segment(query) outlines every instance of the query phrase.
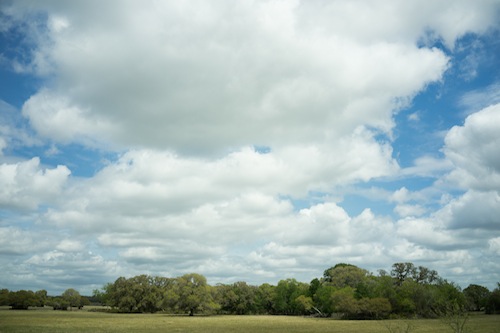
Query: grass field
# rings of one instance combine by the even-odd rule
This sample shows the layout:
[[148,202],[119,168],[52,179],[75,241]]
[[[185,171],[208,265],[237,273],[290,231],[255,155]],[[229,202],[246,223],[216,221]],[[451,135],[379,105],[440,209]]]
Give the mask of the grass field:
[[[426,333],[453,332],[441,320],[395,320],[373,321],[350,321],[327,319],[279,316],[173,316],[161,314],[118,314],[82,311],[54,311],[32,310],[24,311],[0,310],[0,333],[20,332],[27,333],[49,333],[69,332],[73,333],[88,332],[201,332],[206,333],[253,332],[321,333],[339,332],[348,333],[353,332],[370,333],[395,332],[407,332],[399,329],[406,328],[408,324],[412,326],[411,332],[420,333]],[[472,315],[469,324],[471,332],[484,333],[500,333],[500,316]]]

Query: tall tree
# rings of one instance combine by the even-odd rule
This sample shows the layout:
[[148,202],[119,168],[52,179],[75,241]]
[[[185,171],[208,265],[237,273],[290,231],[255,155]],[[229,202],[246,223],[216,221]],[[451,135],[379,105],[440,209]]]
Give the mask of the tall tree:
[[81,301],[81,297],[80,293],[76,290],[72,288],[69,288],[63,292],[61,296],[63,300],[65,300],[69,305],[69,307],[80,307]]
[[479,311],[485,308],[487,302],[490,295],[490,291],[485,287],[478,285],[474,284],[470,284],[468,287],[463,290],[466,299],[466,303],[469,310],[474,311]]
[[326,270],[325,270],[323,278],[325,283],[327,283],[337,288],[351,287],[355,288],[361,283],[369,276],[369,272],[366,270],[350,264],[345,264],[341,263],[343,264],[338,264]]
[[178,278],[178,285],[177,283],[178,290],[177,294],[179,295],[178,304],[178,309],[188,312],[191,317],[198,312],[207,312],[217,309],[217,304],[214,302],[210,287],[207,283],[206,278],[200,274],[192,273]]

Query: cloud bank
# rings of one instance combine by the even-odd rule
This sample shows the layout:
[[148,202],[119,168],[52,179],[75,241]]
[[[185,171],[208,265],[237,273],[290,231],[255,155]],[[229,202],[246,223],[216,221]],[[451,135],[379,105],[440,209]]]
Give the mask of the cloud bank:
[[[402,169],[393,151],[395,117],[432,84],[443,84],[458,40],[469,34],[484,34],[497,26],[499,7],[496,1],[436,1],[424,5],[417,1],[385,1],[375,4],[368,1],[172,1],[166,2],[20,1],[1,6],[6,21],[0,28],[2,32],[22,31],[22,51],[10,60],[11,70],[36,77],[43,83],[25,102],[16,109],[30,131],[22,131],[0,126],[0,234],[2,249],[0,283],[61,291],[68,287],[80,287],[87,292],[119,277],[143,273],[173,275],[196,271],[216,282],[244,280],[253,283],[272,282],[292,276],[306,282],[337,262],[349,262],[370,269],[387,268],[396,261],[412,261],[430,266],[452,280],[493,285],[499,271],[500,160],[496,151],[500,143],[500,104],[481,105],[460,124],[446,131],[441,158],[419,157],[411,168]],[[14,144],[50,148],[55,156],[66,146],[110,153],[118,157],[103,162],[90,177],[74,176],[70,165],[43,165],[43,155],[24,158],[13,156]],[[429,186],[412,189],[402,186],[373,189],[377,199],[392,207],[386,214],[376,213],[368,204],[356,213],[348,212],[346,197],[372,182],[386,182],[432,177]],[[27,246],[27,239],[37,247]]]

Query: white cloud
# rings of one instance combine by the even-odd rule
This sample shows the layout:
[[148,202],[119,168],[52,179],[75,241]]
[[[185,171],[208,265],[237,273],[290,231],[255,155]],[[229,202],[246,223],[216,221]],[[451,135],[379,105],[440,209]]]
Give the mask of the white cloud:
[[23,120],[18,111],[14,106],[0,99],[0,158],[2,155],[2,149],[15,147],[18,146],[32,146],[40,144],[40,140],[33,135],[29,129],[24,125]]
[[39,158],[34,158],[30,160],[11,164],[6,163],[0,164],[0,207],[7,207],[11,208],[15,207],[23,209],[36,209],[39,204],[43,203],[47,204],[56,199],[62,192],[64,186],[70,174],[70,170],[64,166],[58,166],[52,169],[41,167]]
[[78,252],[83,250],[84,248],[84,244],[78,240],[64,239],[56,246],[56,249],[63,252]]
[[495,237],[497,238],[493,238],[488,241],[489,249],[489,251],[495,255],[500,255],[500,237]]
[[421,205],[398,204],[395,208],[394,210],[399,216],[403,217],[416,216],[420,216],[426,213],[427,212],[426,208],[421,206]]
[[[23,112],[41,135],[59,142],[94,140],[119,144],[173,149],[192,153],[223,152],[229,147],[263,144],[273,148],[287,144],[326,142],[348,135],[360,126],[368,126],[389,132],[393,126],[392,114],[400,105],[394,101],[409,99],[431,81],[440,80],[448,65],[448,59],[439,49],[417,48],[416,39],[428,25],[417,20],[411,30],[402,32],[400,38],[391,39],[392,24],[369,32],[375,37],[368,43],[338,26],[332,26],[326,31],[317,31],[318,23],[304,22],[317,7],[308,3],[280,2],[235,3],[231,2],[177,4],[169,2],[147,6],[135,2],[99,8],[99,16],[92,13],[91,3],[81,2],[74,6],[62,6],[53,14],[49,12],[49,29],[37,39],[39,57],[53,64],[54,84],[41,90],[24,105]],[[337,22],[351,13],[349,6],[342,6],[331,12],[330,22]],[[358,22],[356,14],[350,22],[363,31],[377,16],[370,16]],[[395,3],[386,7],[388,14],[395,12],[408,13],[408,6]],[[464,29],[475,28],[472,23],[464,25]],[[323,15],[314,18],[320,21]]]
[[[451,64],[443,50],[426,47],[441,38],[452,50],[456,38],[468,32],[481,32],[494,23],[495,1],[435,1],[423,7],[420,1],[387,1],[376,4],[369,1],[322,2],[310,1],[135,2],[104,2],[96,8],[94,2],[17,2],[7,9],[13,19],[28,18],[26,11],[47,11],[46,29],[28,24],[32,51],[30,63],[18,62],[18,69],[47,78],[41,89],[25,102],[21,112],[36,132],[54,148],[45,151],[56,153],[59,144],[79,143],[87,147],[123,151],[119,157],[88,178],[70,178],[67,166],[43,167],[38,159],[0,165],[0,207],[36,210],[31,218],[41,230],[64,229],[68,234],[47,240],[37,254],[27,255],[27,241],[5,243],[0,249],[20,257],[5,270],[20,281],[33,281],[47,289],[46,281],[91,285],[134,273],[175,274],[196,271],[229,281],[233,279],[261,282],[293,276],[306,281],[337,262],[349,262],[374,270],[398,261],[414,261],[453,275],[458,264],[477,270],[479,252],[497,253],[496,231],[499,202],[498,106],[490,107],[468,117],[464,125],[452,129],[446,137],[445,158],[419,157],[412,167],[401,170],[392,156],[391,133],[395,125],[394,114],[430,83],[440,81]],[[352,217],[340,204],[328,200],[343,194],[338,190],[379,178],[438,177],[447,172],[451,173],[437,185],[416,192],[402,186],[395,192],[375,187],[356,193],[396,205],[395,212],[403,218],[397,221],[373,213],[369,208]],[[443,208],[427,215],[429,203],[443,194],[441,187],[447,180],[473,190],[457,198],[446,197]],[[0,152],[15,138],[22,138],[0,122]],[[323,191],[323,202],[298,210],[293,200],[306,200]],[[12,232],[12,240],[21,240],[27,233],[11,227],[0,230],[3,240]],[[257,151],[254,146],[266,147],[266,153]],[[28,240],[41,240],[31,234]]]
[[500,191],[500,154],[498,154],[498,148],[500,145],[500,104],[495,104],[470,115],[467,117],[463,126],[455,126],[446,134],[444,151],[447,158],[453,162],[455,169],[448,175],[448,180],[453,182],[464,188],[470,188],[482,191],[495,190]]
[[478,112],[476,111],[500,103],[500,82],[496,82],[483,89],[470,91],[461,97],[460,101],[460,105],[465,108],[468,113]]
[[37,235],[31,231],[22,229],[12,226],[6,227],[0,227],[0,255],[5,256],[11,255],[18,256],[23,255],[29,253],[34,250],[39,250],[51,243],[47,240],[42,240],[38,239]]
[[441,175],[446,172],[448,172],[453,168],[453,164],[447,159],[441,158],[437,158],[430,156],[421,156],[415,159],[413,166],[408,167],[401,170],[401,175],[408,176],[433,177],[433,178]]
[[449,214],[450,224],[450,228],[467,229],[484,229],[494,231],[500,230],[500,194],[496,191],[483,192],[469,191],[457,199],[452,201],[449,205],[445,207],[445,211]]
[[23,106],[23,115],[29,119],[31,126],[37,130],[38,134],[44,137],[49,138],[61,143],[80,142],[90,146],[96,146],[94,137],[99,134],[101,141],[105,140],[107,132],[111,131],[112,126],[98,116],[94,116],[89,112],[76,106],[71,105],[67,98],[61,96],[57,96],[46,90],[42,90],[28,99]]

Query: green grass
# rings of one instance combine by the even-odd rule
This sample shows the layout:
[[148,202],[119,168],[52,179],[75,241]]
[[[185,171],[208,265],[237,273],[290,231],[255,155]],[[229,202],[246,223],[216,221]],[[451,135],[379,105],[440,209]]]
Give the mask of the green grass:
[[[427,333],[452,332],[441,320],[416,320],[350,321],[327,319],[279,316],[173,316],[162,314],[119,314],[83,311],[54,311],[32,310],[24,311],[0,310],[0,333],[20,332],[27,333],[48,333],[69,332],[73,333],[88,332],[166,332],[217,333],[234,332],[238,333],[249,332],[326,333],[335,332],[352,333],[357,332],[376,333],[389,332],[388,325],[396,332],[398,327],[403,328],[410,322],[414,333]],[[500,316],[472,315],[469,322],[472,332],[483,333],[491,333],[500,332]]]

